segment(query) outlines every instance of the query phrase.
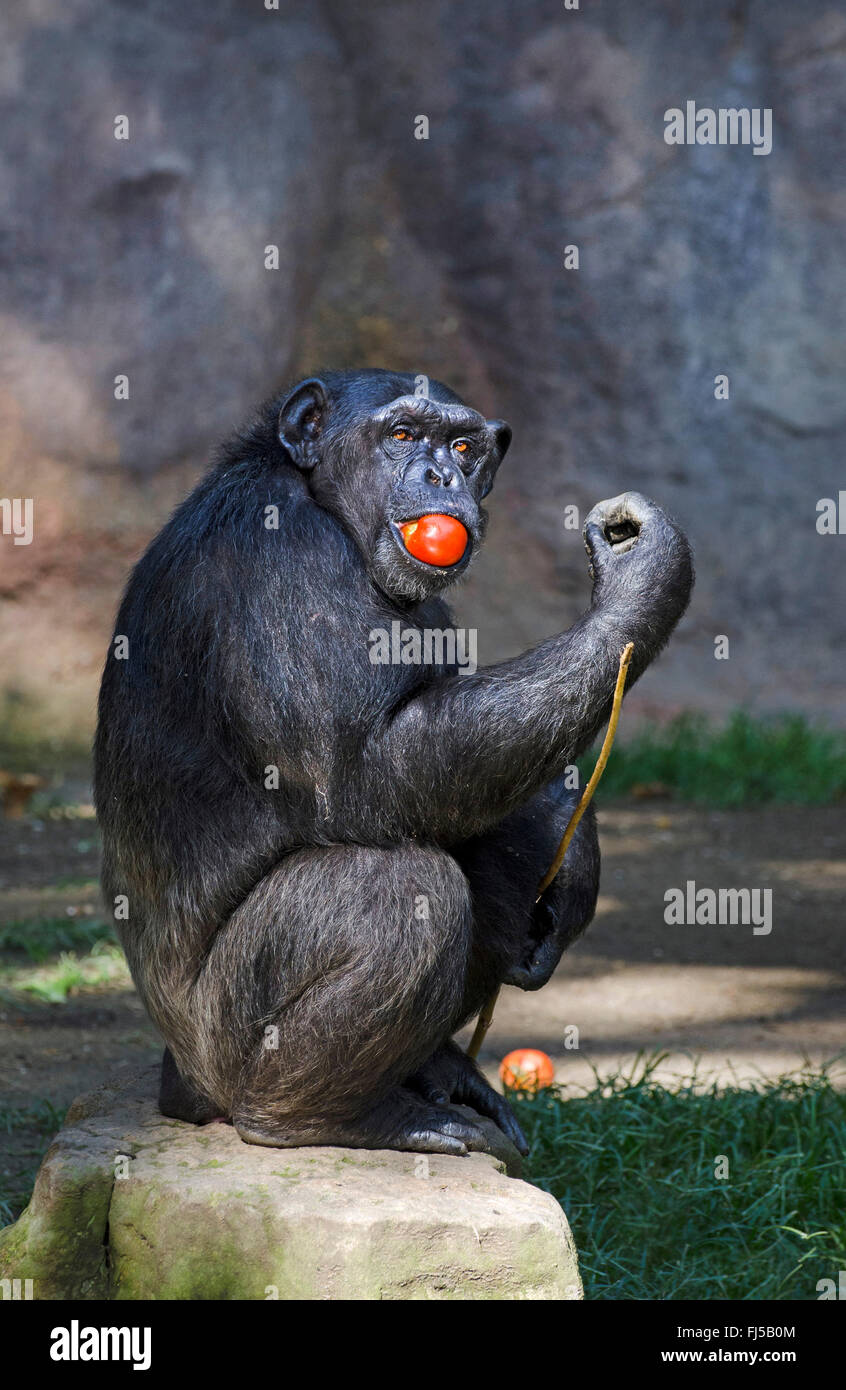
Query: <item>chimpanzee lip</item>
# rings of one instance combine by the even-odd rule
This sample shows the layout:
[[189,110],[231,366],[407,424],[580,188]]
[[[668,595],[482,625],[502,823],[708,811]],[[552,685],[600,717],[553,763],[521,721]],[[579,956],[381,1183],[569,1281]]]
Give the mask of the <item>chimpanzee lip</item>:
[[[454,571],[465,564],[469,558],[473,544],[473,537],[465,521],[454,513],[446,512],[434,513],[428,510],[422,512],[417,515],[405,517],[398,521],[389,520],[389,528],[396,543],[399,547],[404,557],[427,572],[437,571],[447,573]],[[421,521],[424,517],[438,514],[449,516],[460,523],[464,528],[467,535],[467,544],[461,557],[451,565],[447,566],[434,565],[415,556],[407,549],[401,531],[401,527],[413,521]]]

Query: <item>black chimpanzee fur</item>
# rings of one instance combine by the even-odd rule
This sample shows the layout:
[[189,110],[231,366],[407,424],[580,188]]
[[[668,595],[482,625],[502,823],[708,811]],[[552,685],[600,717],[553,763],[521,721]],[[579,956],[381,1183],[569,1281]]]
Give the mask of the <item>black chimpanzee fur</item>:
[[[487,422],[439,382],[415,396],[413,377],[381,371],[328,373],[269,403],[174,514],[134,570],[115,627],[129,645],[113,644],[103,675],[96,746],[96,802],[103,833],[105,897],[129,905],[117,924],[137,987],[167,1044],[160,1097],[164,1113],[199,1122],[229,1116],[247,1142],[283,1146],[319,1143],[460,1153],[485,1144],[482,1132],[448,1104],[467,1100],[526,1148],[509,1108],[450,1039],[501,981],[538,989],[594,914],[600,859],[592,815],[584,817],[560,876],[536,909],[534,897],[578,796],[560,779],[608,719],[620,651],[635,642],[629,685],[659,652],[686,607],[693,577],[685,535],[658,507],[634,492],[596,506],[584,527],[594,587],[590,608],[571,630],[512,660],[468,674],[449,664],[374,664],[371,635],[375,630],[446,629],[451,621],[438,592],[466,568],[485,531],[484,498],[511,439],[503,422]],[[432,512],[461,519],[470,537],[464,557],[445,569],[409,555],[397,525]]]

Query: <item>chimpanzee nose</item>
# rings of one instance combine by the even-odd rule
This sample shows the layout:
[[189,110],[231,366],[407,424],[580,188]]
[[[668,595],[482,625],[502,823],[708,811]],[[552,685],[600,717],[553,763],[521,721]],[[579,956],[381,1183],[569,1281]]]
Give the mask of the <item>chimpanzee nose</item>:
[[425,481],[434,486],[441,486],[450,487],[455,486],[458,480],[456,471],[447,463],[427,467],[425,475]]

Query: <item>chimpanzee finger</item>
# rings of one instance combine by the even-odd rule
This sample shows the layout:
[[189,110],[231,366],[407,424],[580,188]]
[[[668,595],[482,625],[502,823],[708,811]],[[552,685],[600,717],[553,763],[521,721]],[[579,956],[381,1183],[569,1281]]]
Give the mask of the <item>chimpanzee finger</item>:
[[529,1152],[528,1142],[507,1101],[487,1083],[483,1077],[477,1074],[472,1079],[468,1077],[467,1081],[463,1089],[467,1102],[480,1113],[493,1120],[504,1134],[524,1156]]
[[408,1083],[427,1101],[436,1106],[448,1106],[452,1097],[441,1083],[429,1079],[424,1076],[413,1079]]
[[606,566],[612,554],[611,548],[603,527],[598,520],[588,520],[585,524],[583,533],[585,546],[589,559],[591,575],[594,579],[598,578]]
[[437,1107],[430,1111],[433,1126],[439,1132],[461,1141],[469,1150],[484,1151],[488,1148],[488,1141],[482,1129],[456,1112],[445,1108]]
[[447,1134],[439,1129],[433,1129],[421,1127],[409,1131],[403,1135],[402,1149],[412,1152],[426,1152],[439,1153],[457,1156],[465,1156],[469,1149],[459,1138]]
[[451,1100],[451,1096],[432,1061],[406,1079],[404,1086],[433,1105],[448,1105]]

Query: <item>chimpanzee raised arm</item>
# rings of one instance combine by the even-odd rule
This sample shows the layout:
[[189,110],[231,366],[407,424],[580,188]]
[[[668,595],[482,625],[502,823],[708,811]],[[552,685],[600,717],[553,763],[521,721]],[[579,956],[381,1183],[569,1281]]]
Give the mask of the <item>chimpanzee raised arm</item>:
[[[590,745],[609,715],[620,655],[628,640],[635,643],[628,688],[664,646],[686,605],[692,580],[691,554],[684,534],[656,505],[634,492],[595,506],[586,521],[585,540],[595,581],[591,608],[568,632],[546,641],[528,653],[470,675],[454,675],[432,684],[403,704],[383,728],[376,728],[366,751],[377,780],[383,778],[387,797],[396,792],[397,820],[408,833],[462,838],[490,827],[559,775]],[[415,783],[396,778],[396,768],[412,765],[428,769],[421,796]],[[626,537],[614,543],[607,533],[614,527],[627,529]]]

